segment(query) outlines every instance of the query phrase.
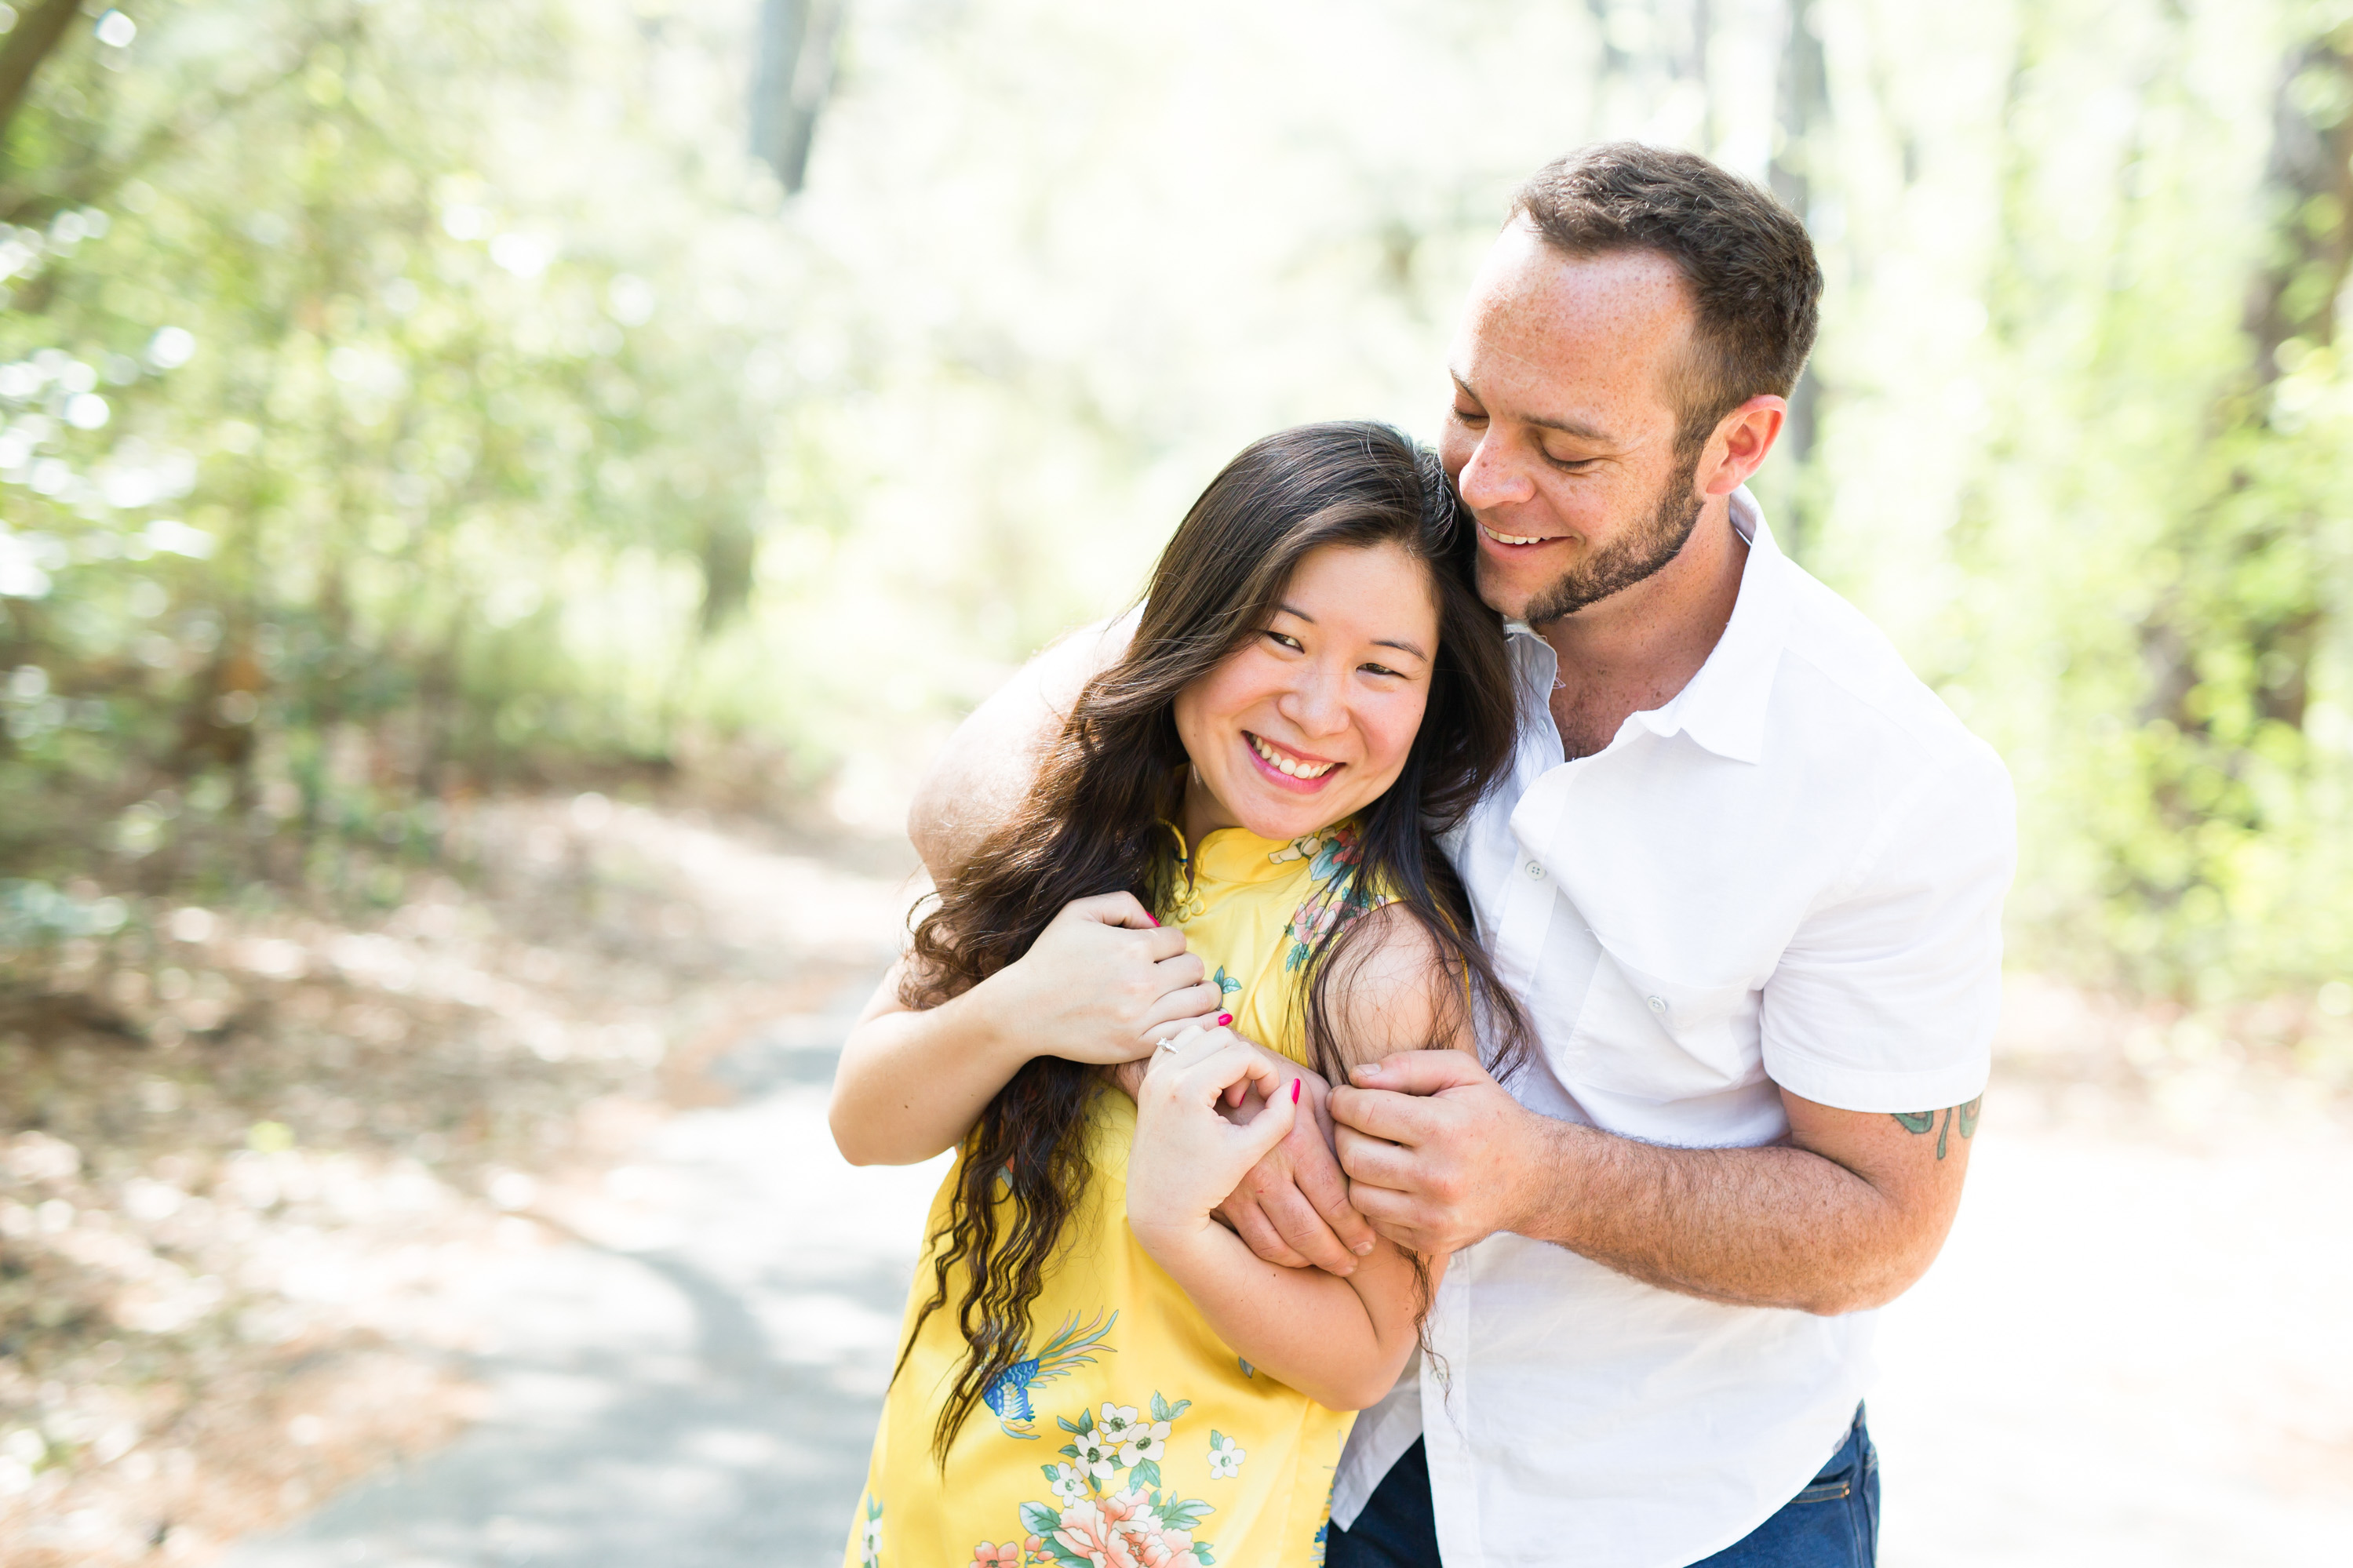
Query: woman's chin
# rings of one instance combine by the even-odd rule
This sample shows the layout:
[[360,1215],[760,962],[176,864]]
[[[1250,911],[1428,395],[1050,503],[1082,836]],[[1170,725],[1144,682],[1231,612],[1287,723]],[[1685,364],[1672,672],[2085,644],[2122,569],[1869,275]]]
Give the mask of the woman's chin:
[[1251,797],[1235,814],[1241,826],[1261,838],[1286,841],[1314,834],[1353,814],[1358,804],[1337,791],[1312,795],[1281,794],[1261,784],[1249,792]]

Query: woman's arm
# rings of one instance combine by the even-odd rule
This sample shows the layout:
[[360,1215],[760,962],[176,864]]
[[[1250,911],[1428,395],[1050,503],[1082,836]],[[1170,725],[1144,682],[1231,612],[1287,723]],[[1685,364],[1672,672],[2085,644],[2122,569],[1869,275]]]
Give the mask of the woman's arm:
[[[1184,1289],[1218,1333],[1243,1357],[1332,1409],[1362,1409],[1390,1391],[1416,1343],[1422,1300],[1410,1257],[1380,1239],[1347,1278],[1268,1263],[1208,1215],[1255,1161],[1289,1131],[1295,1116],[1296,1068],[1287,1085],[1245,1046],[1219,1032],[1155,1058],[1138,1102],[1138,1128],[1128,1176],[1129,1221],[1140,1242]],[[1440,987],[1452,984],[1426,933],[1403,913],[1386,909],[1362,917],[1380,923],[1357,934],[1341,958],[1347,969],[1333,975],[1334,1023],[1350,1060],[1377,1059],[1404,1040],[1468,1046],[1462,1008],[1445,1005]],[[1218,1108],[1240,1084],[1270,1098],[1264,1110],[1223,1142],[1203,1117],[1227,1126]],[[1428,1285],[1434,1290],[1448,1259],[1428,1259]]]
[[1131,895],[1121,893],[1074,901],[1051,922],[1023,958],[935,1008],[912,1010],[899,1000],[905,961],[888,973],[848,1037],[838,1068],[828,1119],[839,1150],[852,1164],[919,1163],[958,1142],[998,1090],[1034,1056],[1053,1056],[1082,1062],[1115,1064],[1148,1053],[1155,1041],[1188,1024],[1215,1021],[1221,997],[1176,929],[1159,927]]

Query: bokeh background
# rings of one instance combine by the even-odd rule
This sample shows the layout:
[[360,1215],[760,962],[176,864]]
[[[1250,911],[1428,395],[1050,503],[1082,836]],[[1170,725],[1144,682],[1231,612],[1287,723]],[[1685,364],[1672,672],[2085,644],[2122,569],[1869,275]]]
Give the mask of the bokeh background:
[[25,0],[0,8],[0,1562],[821,1563],[839,1552],[931,1172],[848,1173],[818,1113],[842,1020],[890,953],[914,865],[897,832],[914,777],[961,714],[1047,639],[1124,605],[1192,494],[1246,440],[1302,419],[1376,416],[1434,435],[1452,311],[1520,177],[1584,141],[1627,135],[1707,151],[1803,215],[1829,273],[1823,339],[1758,491],[1787,549],[1868,612],[2013,771],[2022,810],[2009,1008],[1970,1201],[1941,1268],[1888,1318],[1881,1397],[1892,1563],[2326,1561],[2353,1524],[2353,376],[2338,343],[2353,250],[2353,6],[2345,0],[1296,0],[1140,7],[1018,0]]

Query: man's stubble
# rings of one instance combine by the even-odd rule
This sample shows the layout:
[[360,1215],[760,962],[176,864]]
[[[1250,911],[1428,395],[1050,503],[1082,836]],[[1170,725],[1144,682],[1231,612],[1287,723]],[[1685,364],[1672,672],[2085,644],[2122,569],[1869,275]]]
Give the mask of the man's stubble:
[[1687,542],[1704,509],[1704,500],[1693,491],[1699,452],[1695,449],[1668,479],[1649,521],[1574,566],[1531,598],[1524,620],[1534,628],[1585,608],[1651,577],[1674,559]]

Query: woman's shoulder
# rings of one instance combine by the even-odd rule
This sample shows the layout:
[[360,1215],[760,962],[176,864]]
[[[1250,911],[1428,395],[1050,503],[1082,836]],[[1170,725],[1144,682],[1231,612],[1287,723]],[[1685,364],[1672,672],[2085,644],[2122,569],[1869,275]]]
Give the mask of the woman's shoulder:
[[1467,1046],[1470,1042],[1462,981],[1436,937],[1410,905],[1391,898],[1354,916],[1345,942],[1338,943],[1326,961],[1332,966],[1324,984],[1335,1031],[1352,1061],[1373,1061],[1397,1051]]

